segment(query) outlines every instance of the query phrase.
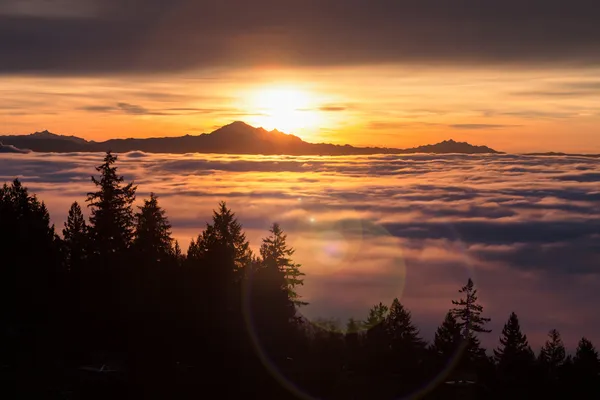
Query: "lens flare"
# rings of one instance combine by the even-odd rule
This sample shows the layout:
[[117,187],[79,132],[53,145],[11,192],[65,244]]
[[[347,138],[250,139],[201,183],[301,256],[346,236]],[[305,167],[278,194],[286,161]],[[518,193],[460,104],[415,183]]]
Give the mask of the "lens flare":
[[[306,274],[305,281],[307,289],[315,282],[315,276],[321,279],[330,277],[330,282],[350,282],[346,288],[336,286],[336,290],[322,290],[317,292],[308,290],[297,290],[310,305],[298,309],[297,314],[306,324],[322,331],[333,330],[342,334],[345,329],[337,330],[329,324],[322,324],[317,317],[329,317],[336,304],[341,307],[348,301],[361,296],[365,299],[364,313],[359,320],[366,318],[369,308],[380,302],[390,306],[395,297],[401,301],[407,284],[407,269],[401,240],[390,233],[383,225],[361,218],[340,218],[335,211],[314,201],[300,197],[294,203],[296,215],[306,215],[284,226],[289,235],[289,244],[295,249],[303,270]],[[269,373],[284,387],[298,398],[309,400],[315,399],[300,385],[290,380],[278,365],[267,354],[264,340],[269,340],[258,336],[251,310],[249,290],[244,295],[244,318],[256,352]],[[455,369],[468,344],[463,342],[449,362],[438,371],[428,383],[404,398],[420,398],[445,382]],[[456,281],[473,277],[474,271],[459,234],[451,224],[446,224],[438,234],[463,256],[464,274]],[[337,303],[327,305],[325,300],[335,300],[335,293],[342,297]],[[360,270],[366,268],[368,273],[358,274]]]

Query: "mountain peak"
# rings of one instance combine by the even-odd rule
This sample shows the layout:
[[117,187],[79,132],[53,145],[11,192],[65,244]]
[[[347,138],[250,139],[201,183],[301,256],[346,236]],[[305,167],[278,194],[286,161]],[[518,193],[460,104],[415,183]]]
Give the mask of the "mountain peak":
[[324,143],[309,143],[294,135],[282,132],[277,129],[267,130],[262,127],[254,127],[242,121],[234,121],[209,133],[176,137],[165,137],[138,139],[113,139],[103,142],[88,141],[74,136],[57,135],[47,130],[26,135],[0,136],[5,145],[12,145],[18,148],[24,148],[39,152],[103,151],[110,149],[116,152],[124,152],[138,150],[153,153],[188,153],[193,152],[231,154],[277,154],[300,155],[350,155],[373,154],[445,153],[477,154],[498,152],[485,146],[474,146],[468,143],[455,141],[451,139],[438,143],[407,149],[380,147],[356,147],[349,145],[340,145]]
[[44,130],[42,131],[36,131],[36,132],[31,134],[31,136],[59,136],[55,134],[48,131],[49,130]]

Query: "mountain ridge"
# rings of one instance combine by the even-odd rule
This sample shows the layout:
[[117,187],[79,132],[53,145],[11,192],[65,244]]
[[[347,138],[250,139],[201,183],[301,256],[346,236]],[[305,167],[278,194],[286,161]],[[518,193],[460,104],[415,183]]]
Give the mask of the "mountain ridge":
[[111,139],[101,142],[90,141],[74,136],[57,135],[46,130],[26,135],[12,135],[0,136],[0,141],[15,148],[40,152],[103,152],[108,150],[118,153],[133,151],[141,151],[151,153],[174,153],[178,154],[191,153],[252,154],[275,155],[344,155],[393,154],[427,153],[446,154],[450,153],[473,154],[502,154],[486,146],[477,146],[464,142],[457,142],[451,139],[442,142],[405,149],[382,147],[357,147],[350,145],[339,145],[327,143],[309,143],[294,135],[274,130],[269,131],[261,127],[257,128],[240,121],[236,121],[208,133],[170,137],[134,138]]

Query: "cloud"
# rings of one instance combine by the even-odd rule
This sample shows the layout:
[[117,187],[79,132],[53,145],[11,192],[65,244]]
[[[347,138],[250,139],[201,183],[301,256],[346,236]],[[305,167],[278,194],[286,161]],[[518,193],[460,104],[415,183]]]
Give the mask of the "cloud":
[[498,129],[516,127],[522,126],[520,125],[514,125],[492,124],[451,124],[453,125],[449,125],[449,127],[454,129],[469,130],[477,130]]
[[122,103],[122,102],[117,104],[118,109],[120,109],[123,113],[127,114],[136,115],[141,115],[148,114],[149,110],[141,106],[127,103]]
[[477,130],[500,129],[518,127],[523,125],[497,124],[479,124],[474,123],[452,124],[444,124],[420,121],[400,122],[376,121],[368,123],[367,128],[374,130],[381,130],[402,129],[406,128],[429,127],[434,126],[460,130]]
[[327,106],[323,106],[319,108],[320,111],[333,112],[343,111],[347,110],[347,107],[346,106],[328,105]]
[[12,145],[3,145],[1,141],[0,144],[0,153],[18,153],[25,154],[30,152],[30,150],[18,148]]
[[[517,155],[445,155],[423,154],[321,157],[146,154],[133,152],[119,155],[119,172],[139,186],[137,205],[153,191],[167,211],[175,236],[185,250],[191,238],[199,234],[219,201],[224,199],[237,214],[255,251],[271,222],[279,221],[288,234],[288,241],[297,250],[294,256],[307,274],[302,293],[311,304],[304,312],[311,317],[364,318],[370,305],[398,297],[407,306],[429,340],[467,277],[474,277],[486,314],[492,317],[493,334],[481,339],[489,347],[496,345],[497,334],[511,311],[517,311],[534,346],[542,343],[546,331],[555,327],[561,330],[571,349],[582,334],[600,341],[600,322],[595,304],[600,300],[600,161],[592,158],[564,156],[544,157]],[[0,156],[0,183],[18,177],[47,204],[57,228],[61,228],[71,202],[83,200],[92,187],[90,176],[103,157],[98,153],[34,153]]]
[[375,0],[367,3],[360,0],[319,0],[278,2],[273,0],[258,0],[251,3],[239,0],[225,0],[216,4],[209,0],[143,1],[91,0],[84,2],[63,1],[53,6],[38,7],[30,0],[26,12],[18,12],[20,0],[3,1],[0,16],[0,71],[5,73],[94,74],[159,72],[218,67],[237,68],[277,64],[291,66],[354,65],[394,63],[415,64],[503,66],[507,65],[552,67],[597,65],[600,55],[600,30],[595,17],[600,10],[600,5],[594,0],[573,0],[566,8],[560,0],[531,0],[525,5],[516,0],[481,3],[475,0],[466,0],[450,3],[444,0],[400,1]]
[[118,102],[115,106],[105,105],[94,105],[79,107],[78,109],[80,110],[97,113],[120,113],[130,115],[147,115],[170,116],[197,114],[206,114],[228,112],[236,110],[232,108],[198,108],[186,107],[157,109],[151,110],[145,107],[139,105],[123,102]]

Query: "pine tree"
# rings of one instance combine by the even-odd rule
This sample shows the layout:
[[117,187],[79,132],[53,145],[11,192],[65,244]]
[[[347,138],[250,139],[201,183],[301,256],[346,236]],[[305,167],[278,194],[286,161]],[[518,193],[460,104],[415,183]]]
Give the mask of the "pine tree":
[[368,330],[377,326],[383,322],[388,314],[389,310],[388,306],[380,303],[370,308],[368,318],[362,322],[362,326],[367,330]]
[[457,354],[463,342],[463,339],[460,326],[450,311],[446,315],[442,325],[439,326],[436,331],[433,344],[431,348],[435,355],[445,361],[449,360]]
[[225,202],[219,202],[219,209],[213,212],[213,220],[211,224],[207,224],[206,229],[200,234],[196,240],[191,242],[188,251],[188,256],[189,264],[211,262],[210,260],[219,260],[223,266],[227,265],[228,271],[235,275],[237,280],[241,279],[243,268],[251,264],[252,260],[252,251],[250,250],[248,242],[240,224],[232,211],[228,209]]
[[34,391],[47,389],[48,382],[43,382],[52,368],[50,356],[60,341],[55,333],[64,320],[58,311],[60,307],[61,288],[57,284],[61,275],[60,240],[56,234],[46,207],[35,195],[31,195],[18,179],[9,186],[5,184],[0,189],[0,339],[0,362],[12,363],[13,359],[25,368],[15,376],[28,384],[22,386],[19,395],[28,398],[41,398],[48,394]]
[[177,267],[183,265],[184,261],[185,261],[185,257],[182,253],[180,246],[177,240],[174,241],[173,252],[175,259]]
[[565,361],[566,355],[566,351],[559,332],[555,329],[552,329],[548,334],[549,339],[545,343],[540,352],[538,359],[541,365],[552,378],[556,378],[559,369]]
[[63,235],[63,240],[66,251],[66,260],[68,269],[72,271],[80,269],[83,266],[87,256],[88,244],[89,246],[88,228],[80,206],[76,201],[71,206],[68,215],[67,220],[64,224]]
[[500,346],[494,350],[494,356],[500,368],[513,368],[519,365],[523,366],[532,361],[533,353],[528,343],[527,338],[521,331],[519,321],[517,315],[513,312],[504,326],[500,340]]
[[136,222],[135,237],[133,243],[134,248],[148,260],[157,261],[162,261],[172,258],[174,250],[172,245],[173,241],[171,234],[171,226],[165,214],[165,210],[158,205],[157,197],[151,192],[149,200],[145,200],[143,206],[138,208],[141,210],[135,215]]
[[423,340],[420,336],[419,330],[413,325],[411,314],[396,298],[393,302],[386,317],[384,322],[385,326],[385,330],[389,338],[391,349],[400,352],[412,352],[421,350],[426,346]]
[[584,337],[579,342],[573,362],[574,367],[582,377],[595,378],[597,377],[600,370],[600,363],[598,353],[591,341]]
[[473,281],[469,278],[467,284],[458,291],[466,296],[457,301],[452,301],[453,305],[457,306],[450,311],[457,321],[462,331],[462,337],[466,340],[465,361],[470,363],[476,360],[483,360],[485,357],[485,350],[481,347],[479,339],[475,333],[488,333],[492,331],[484,328],[485,324],[491,319],[482,317],[483,308],[478,302],[477,291],[474,287]]
[[132,207],[135,197],[136,187],[131,183],[123,185],[124,178],[117,175],[117,169],[114,165],[118,158],[107,151],[103,164],[95,168],[100,174],[99,180],[92,176],[92,181],[99,190],[88,193],[87,202],[91,209],[90,224],[90,230],[95,252],[105,257],[125,250],[130,246],[134,230],[134,218]]
[[272,359],[284,360],[288,353],[294,349],[289,348],[294,336],[293,328],[296,314],[294,303],[290,298],[284,272],[277,263],[275,258],[268,257],[258,268],[247,268],[251,275],[250,280],[251,314],[254,325],[262,347],[270,353]]
[[290,257],[294,254],[295,250],[287,246],[286,242],[287,236],[276,222],[270,229],[271,235],[264,239],[260,248],[260,252],[263,262],[273,262],[283,272],[288,292],[290,298],[297,307],[309,304],[301,301],[299,296],[295,289],[298,285],[303,285],[303,280],[301,277],[306,275],[299,270],[301,265],[293,262]]
[[459,293],[464,293],[467,298],[456,301],[452,301],[452,304],[458,306],[452,310],[453,316],[459,321],[459,325],[463,330],[463,336],[467,337],[473,333],[488,333],[492,331],[484,328],[484,325],[492,319],[481,317],[483,311],[483,307],[477,303],[477,289],[474,289],[474,283],[470,277],[466,286],[459,290]]

